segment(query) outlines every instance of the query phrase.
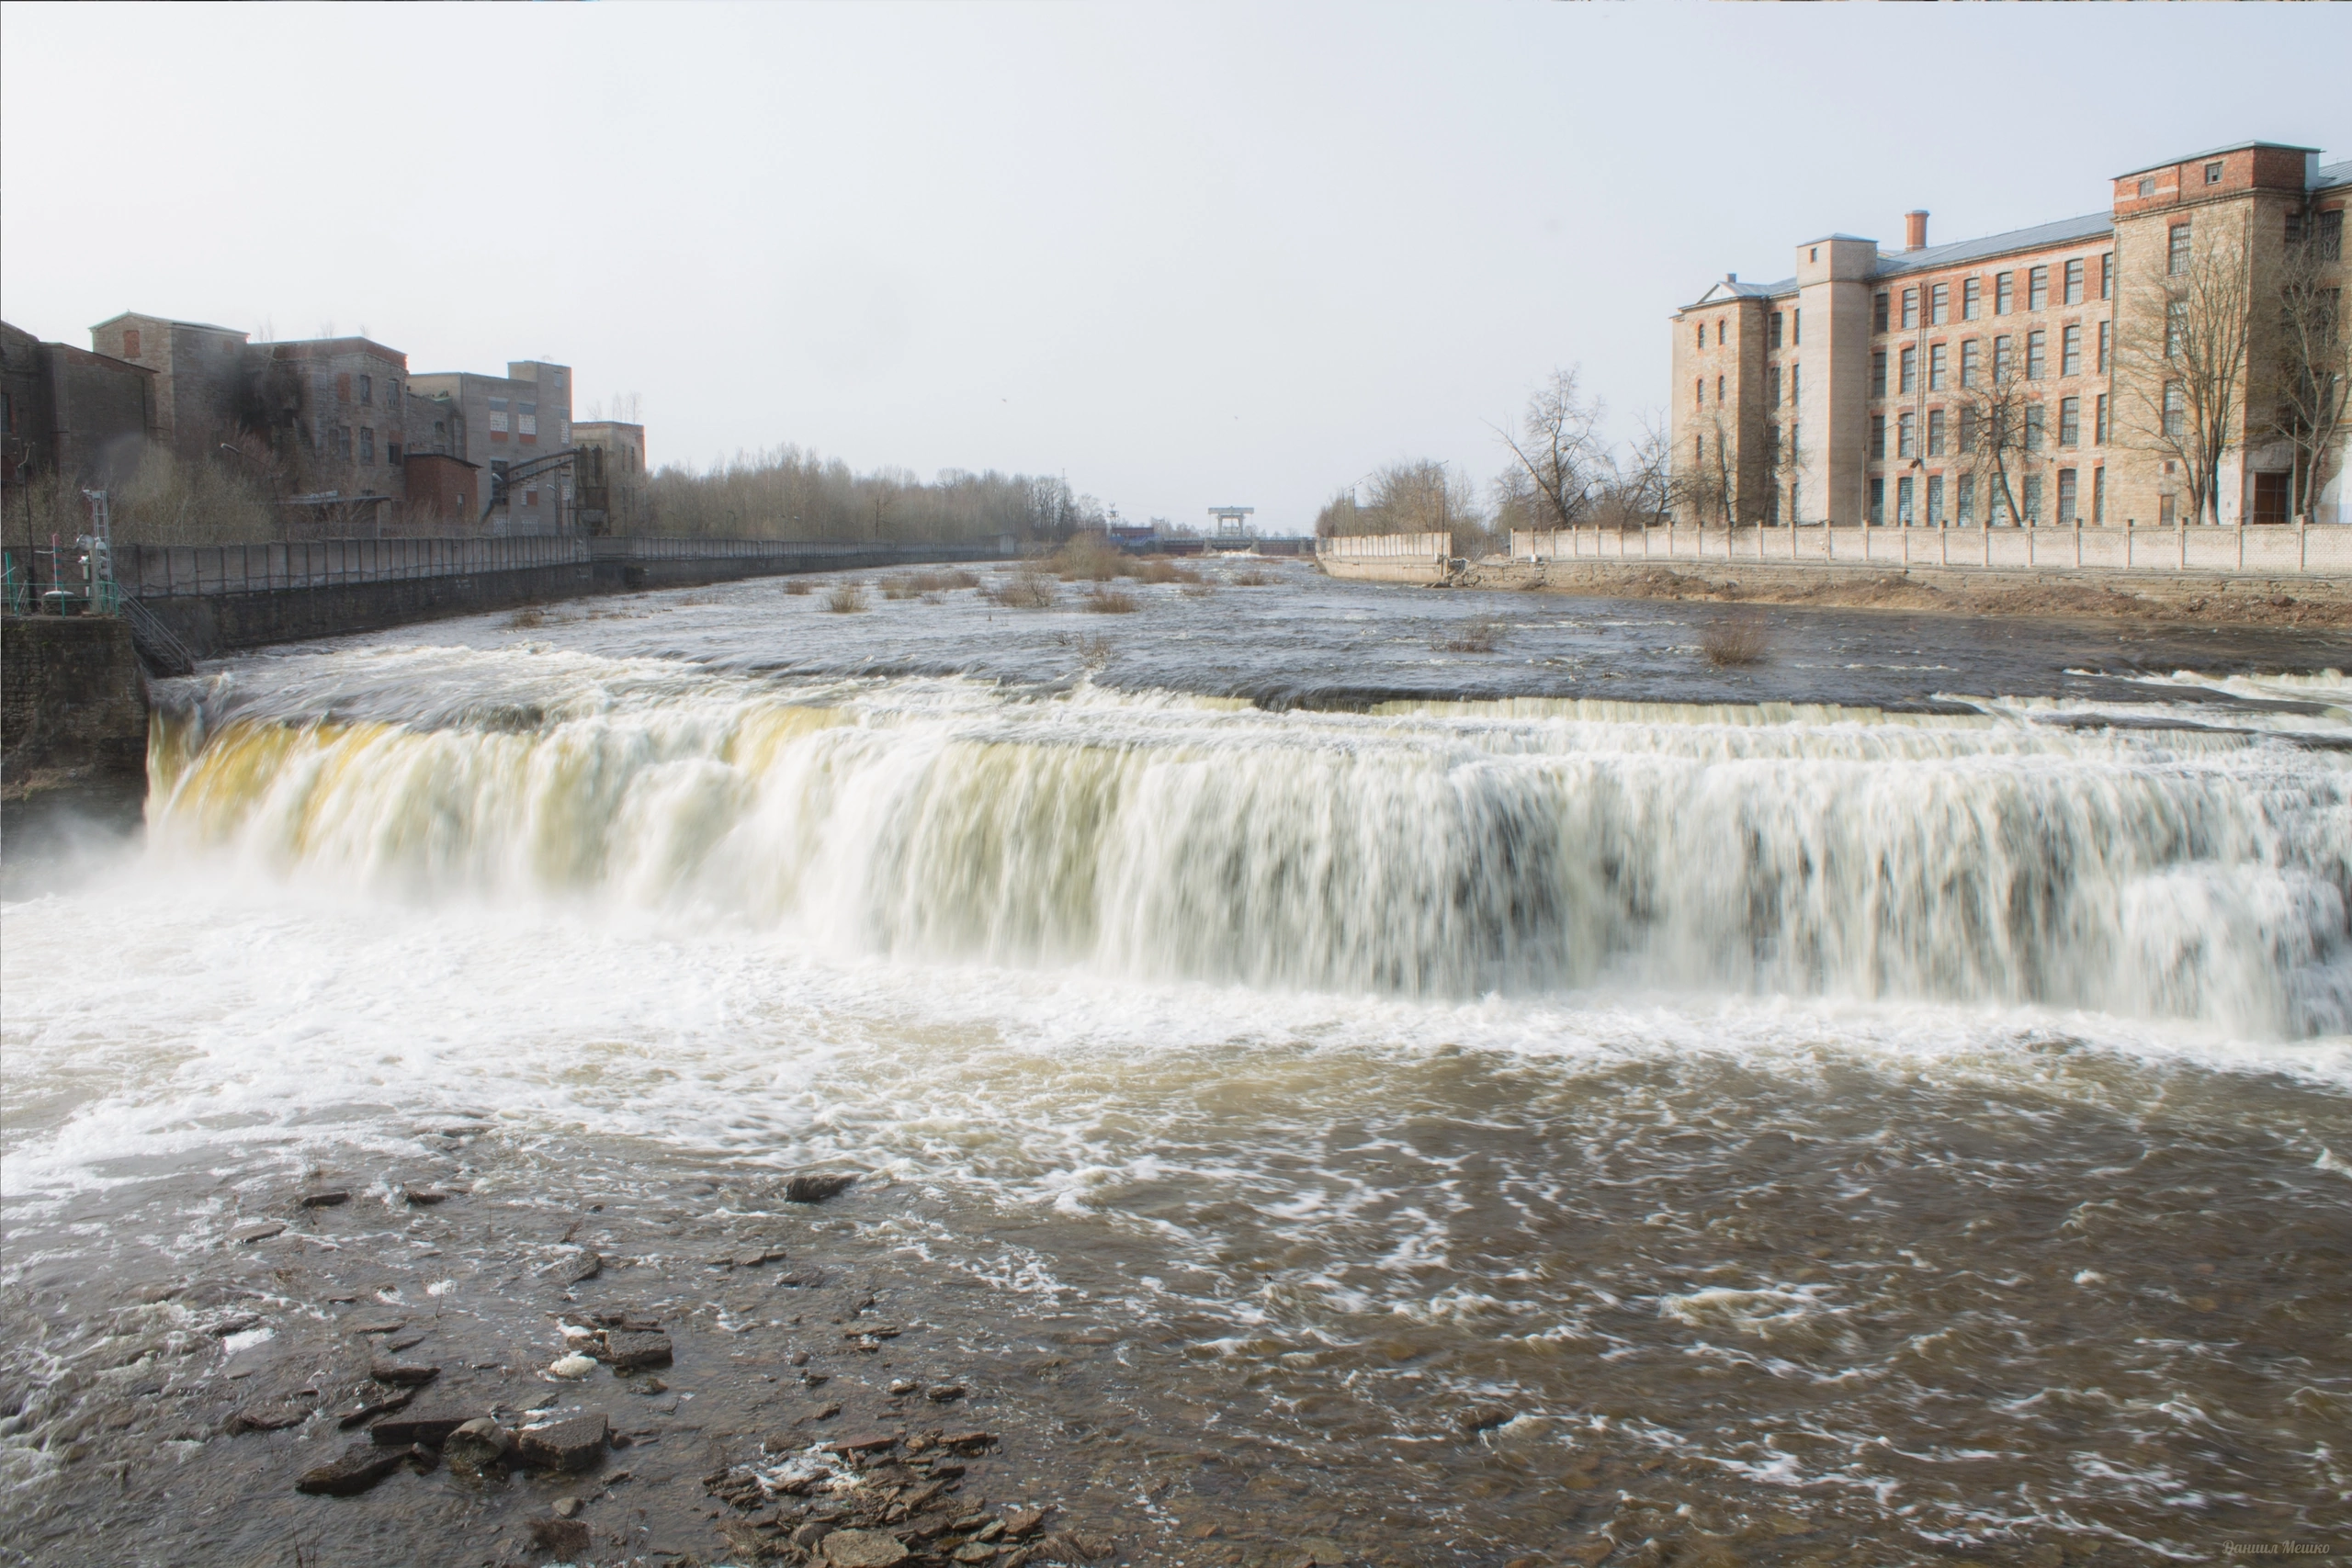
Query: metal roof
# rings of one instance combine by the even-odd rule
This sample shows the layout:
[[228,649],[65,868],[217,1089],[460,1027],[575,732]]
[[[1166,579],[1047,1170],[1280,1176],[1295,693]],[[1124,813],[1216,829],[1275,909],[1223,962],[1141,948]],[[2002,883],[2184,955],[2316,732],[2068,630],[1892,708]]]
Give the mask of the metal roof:
[[2326,189],[2352,184],[2352,160],[2320,167],[2317,171],[2313,189]]
[[1972,240],[1881,256],[1872,276],[1884,277],[1960,264],[2015,252],[2048,248],[2092,239],[2113,232],[2111,213],[2099,212]]

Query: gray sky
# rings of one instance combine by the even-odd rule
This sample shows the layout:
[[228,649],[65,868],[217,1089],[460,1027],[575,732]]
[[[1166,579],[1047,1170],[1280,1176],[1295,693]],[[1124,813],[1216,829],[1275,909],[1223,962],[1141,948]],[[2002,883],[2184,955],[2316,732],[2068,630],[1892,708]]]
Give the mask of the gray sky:
[[739,449],[789,440],[855,464],[1057,471],[1129,514],[1199,523],[1212,502],[1254,503],[1266,528],[1304,527],[1327,494],[1389,459],[1435,455],[1487,478],[1505,458],[1492,433],[1552,367],[1578,362],[1624,432],[1665,398],[1668,312],[1724,273],[1784,277],[1796,242],[1838,229],[1899,244],[1902,209],[1928,206],[1939,242],[2096,210],[2125,168],[2257,135],[2352,157],[2352,12],[2327,6],[75,6],[12,3],[0,9],[0,312],[19,327],[86,347],[88,325],[129,308],[293,337],[364,330],[427,372],[540,356],[576,367],[580,400],[639,391],[655,459],[700,465]]

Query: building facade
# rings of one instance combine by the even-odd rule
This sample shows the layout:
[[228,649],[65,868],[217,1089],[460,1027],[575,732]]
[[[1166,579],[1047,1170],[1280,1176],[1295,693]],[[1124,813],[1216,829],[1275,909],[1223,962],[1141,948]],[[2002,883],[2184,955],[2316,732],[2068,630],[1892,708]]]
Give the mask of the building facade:
[[[571,446],[571,376],[568,367],[541,362],[510,362],[504,378],[465,372],[431,373],[413,377],[411,385],[418,394],[447,405],[455,445],[451,454],[475,465],[483,473],[483,526],[495,535],[535,535],[570,532],[577,525],[575,480],[568,464],[530,470],[536,460],[555,457]],[[507,476],[524,470],[511,485]]]
[[155,376],[150,369],[62,344],[46,343],[6,322],[0,322],[0,530],[4,528],[19,489],[53,473],[76,486],[106,486],[128,475],[155,432]]
[[582,532],[596,535],[628,535],[641,532],[650,521],[646,492],[647,460],[644,426],[616,421],[590,421],[572,426],[573,444],[579,451],[577,468],[578,523]]
[[[2342,212],[2352,189],[2352,164],[2322,164],[2315,150],[2250,141],[2118,175],[2107,211],[1958,243],[1929,246],[1926,211],[1907,213],[1905,249],[1888,254],[1872,240],[1835,233],[1798,245],[1794,276],[1764,286],[1728,276],[1673,318],[1671,426],[1676,512],[1684,521],[1951,526],[2286,523],[2296,511],[2317,522],[2347,522],[2342,433],[2298,435],[2284,388],[2310,380],[2310,354],[2294,352],[2278,326],[2283,289],[2329,304],[2340,298]],[[2343,333],[2335,331],[2319,369],[2343,376]]]

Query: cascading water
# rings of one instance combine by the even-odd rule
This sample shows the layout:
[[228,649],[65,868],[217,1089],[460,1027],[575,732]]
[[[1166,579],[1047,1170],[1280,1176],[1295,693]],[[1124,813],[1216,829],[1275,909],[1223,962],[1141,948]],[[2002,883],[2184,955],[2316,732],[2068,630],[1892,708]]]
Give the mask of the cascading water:
[[1580,703],[1396,704],[1365,714],[1277,713],[1151,694],[1015,695],[952,680],[870,683],[795,702],[734,683],[620,695],[584,666],[531,706],[420,728],[375,721],[169,718],[155,732],[153,829],[164,845],[230,844],[252,861],[405,892],[574,893],[780,926],[809,940],[919,958],[1089,966],[1113,975],[1447,997],[1601,987],[2015,1003],[2196,1021],[2251,1035],[2301,1035],[2352,1028],[2352,758],[2252,733],[2050,727],[2003,711],[1924,716],[1848,709]]

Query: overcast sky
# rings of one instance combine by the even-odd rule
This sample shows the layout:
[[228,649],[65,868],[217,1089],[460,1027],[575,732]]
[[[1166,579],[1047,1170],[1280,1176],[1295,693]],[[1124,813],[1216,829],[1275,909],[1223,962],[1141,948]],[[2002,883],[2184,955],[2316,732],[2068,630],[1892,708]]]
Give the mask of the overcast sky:
[[1200,523],[1213,502],[1254,503],[1270,532],[1303,527],[1327,495],[1393,458],[1434,455],[1487,478],[1505,458],[1493,434],[1550,368],[1577,363],[1625,432],[1665,399],[1668,313],[1724,273],[1785,277],[1797,242],[1838,230],[1900,245],[1902,210],[1924,205],[1941,242],[2099,209],[2114,173],[2254,136],[2352,152],[2352,12],[2329,6],[1241,6],[1173,5],[130,6],[10,4],[0,9],[0,314],[39,335],[87,346],[89,325],[128,308],[291,337],[364,331],[428,372],[540,357],[575,366],[580,402],[639,392],[655,460],[700,466],[741,449],[790,441],[857,465],[1056,471],[1127,513]]

